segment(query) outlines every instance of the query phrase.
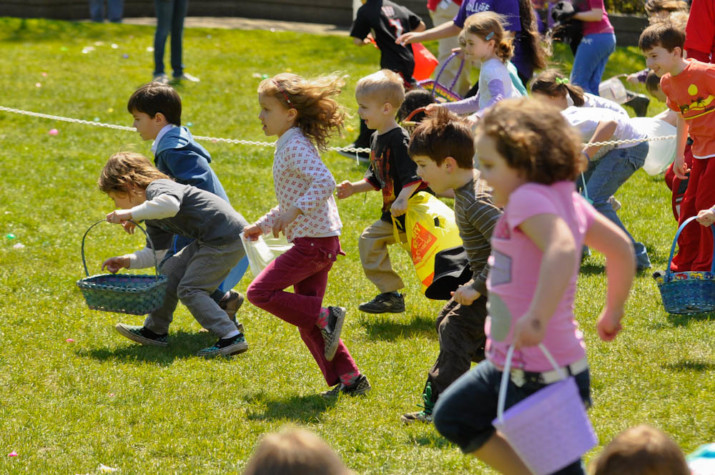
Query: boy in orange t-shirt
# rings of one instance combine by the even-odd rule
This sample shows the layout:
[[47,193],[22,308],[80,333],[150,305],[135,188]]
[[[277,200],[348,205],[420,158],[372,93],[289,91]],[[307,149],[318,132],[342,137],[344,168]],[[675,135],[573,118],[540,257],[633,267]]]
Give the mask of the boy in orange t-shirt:
[[[667,97],[667,106],[678,113],[677,130],[677,150],[673,171],[677,177],[683,179],[690,170],[689,184],[681,205],[679,224],[699,211],[712,207],[715,202],[715,160],[711,160],[715,155],[715,80],[715,65],[683,58],[684,32],[667,23],[658,23],[647,28],[640,36],[639,46],[646,56],[646,64],[656,75],[661,76],[661,89]],[[709,271],[712,263],[713,249],[712,231],[705,227],[687,226],[678,239],[679,250],[671,264],[671,271]],[[693,159],[692,169],[688,170],[684,160],[684,151],[688,134],[693,141],[692,149]]]

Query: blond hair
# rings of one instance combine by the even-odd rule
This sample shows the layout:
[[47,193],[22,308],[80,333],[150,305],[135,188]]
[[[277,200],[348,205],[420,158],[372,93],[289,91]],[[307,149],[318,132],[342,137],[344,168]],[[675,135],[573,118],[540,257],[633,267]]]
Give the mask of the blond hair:
[[513,55],[513,43],[511,38],[504,29],[505,17],[499,14],[489,11],[483,11],[474,14],[468,17],[460,34],[460,44],[466,44],[466,35],[471,34],[477,36],[485,41],[495,40],[495,54],[502,62],[506,63]]
[[310,79],[305,79],[297,75],[288,73],[282,73],[261,82],[258,87],[258,93],[274,97],[287,109],[295,109],[297,113],[296,124],[305,136],[309,138],[319,149],[324,150],[327,146],[328,138],[341,129],[345,116],[343,109],[334,98],[340,93],[344,83],[343,79],[336,75],[323,76]]
[[155,168],[147,158],[139,153],[131,152],[120,152],[112,155],[102,169],[98,182],[99,190],[105,193],[115,192],[126,193],[133,188],[145,189],[152,182],[159,179],[168,179],[169,177]]
[[377,72],[364,77],[359,80],[356,86],[356,97],[361,98],[365,98],[383,103],[390,103],[395,109],[399,109],[403,102],[405,97],[404,82],[401,75],[386,69]]
[[352,473],[343,463],[331,447],[318,436],[306,430],[297,428],[287,428],[278,433],[273,433],[263,436],[247,465],[244,475],[347,475]]

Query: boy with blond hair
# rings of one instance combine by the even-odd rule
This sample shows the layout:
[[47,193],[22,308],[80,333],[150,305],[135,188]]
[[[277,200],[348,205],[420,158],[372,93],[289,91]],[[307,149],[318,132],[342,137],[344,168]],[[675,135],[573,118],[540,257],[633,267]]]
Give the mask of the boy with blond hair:
[[[666,96],[668,107],[678,113],[677,124],[677,150],[673,170],[677,178],[684,179],[690,171],[688,186],[681,203],[679,220],[680,224],[700,210],[711,208],[715,203],[715,126],[715,73],[715,65],[683,58],[685,33],[670,22],[652,24],[640,35],[639,46],[646,57],[646,64],[656,75],[661,76],[661,89]],[[713,239],[711,231],[705,227],[687,226],[678,239],[679,250],[671,264],[671,271],[703,271],[710,270],[712,259]],[[683,157],[688,135],[692,140],[693,169],[689,170]]]
[[356,96],[359,116],[364,120],[368,128],[375,131],[371,138],[370,165],[363,180],[355,182],[344,181],[337,186],[337,198],[344,199],[356,193],[378,190],[382,191],[383,202],[381,218],[364,230],[359,239],[359,249],[361,262],[367,278],[376,285],[380,292],[375,298],[360,305],[359,310],[368,313],[400,313],[405,311],[404,296],[398,291],[404,287],[403,279],[392,269],[387,246],[395,243],[393,228],[393,217],[397,221],[399,230],[404,233],[404,215],[407,210],[407,201],[416,191],[427,190],[427,186],[416,173],[416,167],[408,155],[409,134],[397,124],[395,116],[403,101],[405,94],[402,78],[390,70],[382,70],[359,80],[356,87]]

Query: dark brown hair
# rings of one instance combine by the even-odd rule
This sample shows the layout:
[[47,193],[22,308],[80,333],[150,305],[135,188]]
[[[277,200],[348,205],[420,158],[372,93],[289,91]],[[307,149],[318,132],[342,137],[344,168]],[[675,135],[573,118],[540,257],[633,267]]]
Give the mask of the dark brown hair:
[[324,150],[327,146],[327,140],[335,132],[341,129],[344,119],[344,113],[342,108],[333,97],[339,94],[344,83],[343,79],[337,76],[323,76],[308,80],[292,73],[282,73],[261,82],[258,87],[258,93],[274,97],[287,109],[294,108],[297,112],[296,125],[301,129],[302,133],[312,141],[319,149]]
[[113,192],[126,193],[133,187],[144,189],[152,182],[158,179],[168,179],[169,177],[156,169],[146,157],[140,154],[132,152],[120,152],[111,156],[103,168],[98,181],[99,190],[105,193]]
[[581,138],[574,128],[570,126],[558,109],[532,98],[516,98],[501,101],[488,110],[477,125],[477,136],[483,134],[494,139],[498,153],[504,158],[508,166],[523,173],[528,181],[549,185],[557,181],[574,180],[585,167],[586,163],[581,153]]
[[645,84],[647,91],[653,95],[657,94],[657,93],[661,92],[660,87],[660,78],[653,71],[649,71],[646,77]]
[[635,427],[627,429],[619,434],[606,446],[592,466],[592,475],[618,475],[622,474],[637,475],[689,475],[690,471],[680,448],[667,434],[656,428],[646,425],[640,425]]
[[447,156],[454,158],[460,168],[473,169],[474,145],[473,136],[470,126],[464,121],[443,107],[439,107],[434,115],[428,117],[421,122],[413,132],[409,145],[408,152],[411,157],[422,156],[428,157],[440,166]]
[[537,75],[532,81],[530,86],[532,93],[539,93],[553,97],[569,95],[576,106],[580,107],[585,103],[584,96],[584,92],[582,88],[569,82],[568,78],[555,69],[549,69]]
[[162,113],[166,119],[168,123],[180,126],[181,124],[182,105],[180,96],[171,86],[155,82],[151,82],[142,86],[133,93],[128,100],[127,109],[129,113],[139,112],[148,114],[151,118],[155,117],[157,113]]
[[681,56],[684,45],[685,37],[685,32],[670,21],[658,22],[646,28],[641,34],[639,40],[639,47],[643,52],[647,52],[655,47],[660,46],[671,52],[677,47],[681,49]]

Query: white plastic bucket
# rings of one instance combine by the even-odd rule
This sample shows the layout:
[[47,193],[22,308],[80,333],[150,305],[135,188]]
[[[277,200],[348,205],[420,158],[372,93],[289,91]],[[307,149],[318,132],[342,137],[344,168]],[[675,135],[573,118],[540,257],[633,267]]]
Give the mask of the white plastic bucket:
[[640,117],[630,119],[635,128],[639,131],[646,134],[650,138],[673,136],[673,138],[662,140],[649,140],[649,151],[644,163],[643,168],[649,175],[657,175],[664,172],[667,168],[674,160],[676,153],[676,128],[670,124],[662,120],[648,117]]
[[284,235],[275,238],[269,235],[261,236],[256,240],[248,240],[242,232],[240,235],[250,266],[252,274],[256,277],[271,262],[280,255],[284,253],[294,245],[288,242]]
[[[533,474],[544,475],[552,473],[572,463],[597,444],[597,439],[587,415],[574,378],[570,377],[549,385],[504,411],[504,407],[510,372],[511,361],[514,349],[510,347],[508,351],[499,394],[498,407],[498,417],[492,423],[503,435]],[[538,345],[557,371],[558,366],[544,346]]]
[[611,100],[619,104],[624,104],[627,100],[627,92],[625,87],[618,77],[613,77],[605,81],[604,81],[599,84],[599,95],[604,98]]

